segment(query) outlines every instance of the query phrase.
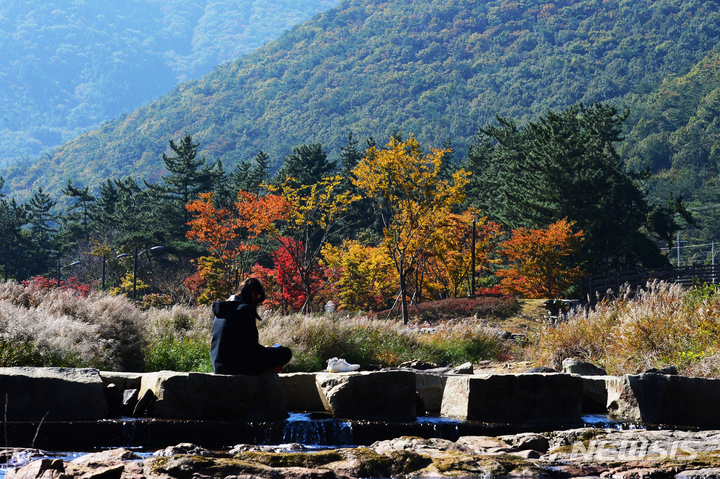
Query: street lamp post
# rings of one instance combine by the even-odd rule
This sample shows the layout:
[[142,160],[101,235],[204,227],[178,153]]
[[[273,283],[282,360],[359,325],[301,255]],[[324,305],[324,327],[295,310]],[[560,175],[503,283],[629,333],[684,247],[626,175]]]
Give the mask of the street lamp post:
[[[60,287],[61,275],[60,277],[61,272],[61,266],[59,261],[57,264],[57,274],[56,281],[57,287]],[[82,263],[82,261],[76,261],[68,265],[62,267],[63,268],[65,268],[75,266]]]
[[[138,254],[142,254],[148,251],[160,251],[166,249],[162,246],[157,246],[144,250],[139,253],[137,247],[134,248],[133,259],[133,286],[132,301],[135,302],[136,298],[136,284],[137,262]],[[128,253],[124,253],[116,256],[117,259],[127,257],[130,255]]]

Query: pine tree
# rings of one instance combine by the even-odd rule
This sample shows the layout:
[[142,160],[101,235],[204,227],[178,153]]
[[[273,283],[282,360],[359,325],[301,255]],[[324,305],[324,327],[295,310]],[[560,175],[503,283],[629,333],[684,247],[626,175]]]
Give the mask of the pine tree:
[[92,206],[96,199],[94,196],[89,193],[89,186],[81,189],[73,185],[72,180],[68,180],[66,188],[62,190],[62,193],[77,200],[68,209],[65,216],[67,220],[78,222],[82,227],[85,241],[89,239],[89,235],[88,231],[92,216],[91,212]]
[[24,207],[18,205],[14,199],[10,200],[3,198],[0,201],[0,259],[5,281],[12,278],[18,280],[24,279],[23,266],[26,262],[23,253],[28,250],[23,246],[22,227],[27,224],[26,217],[26,211]]
[[668,262],[647,233],[666,237],[668,231],[678,226],[666,223],[672,218],[667,214],[650,215],[652,209],[634,177],[626,172],[615,147],[621,140],[622,126],[629,112],[620,112],[614,106],[595,103],[588,106],[579,103],[559,112],[549,112],[537,122],[531,122],[521,130],[513,121],[497,118],[497,124],[481,127],[474,144],[470,147],[466,164],[473,173],[468,199],[492,219],[510,228],[542,228],[563,219],[573,222],[576,229],[584,231],[585,241],[575,260],[584,262],[589,273],[599,273],[642,266],[655,268]]
[[197,159],[199,143],[193,143],[191,135],[185,135],[177,145],[173,140],[169,140],[169,146],[176,156],[167,156],[164,152],[162,157],[169,174],[162,176],[163,184],[159,187],[147,185],[151,189],[164,192],[174,205],[175,212],[170,208],[162,208],[164,214],[172,215],[165,220],[174,226],[174,234],[178,237],[184,237],[187,230],[186,225],[189,220],[189,214],[185,207],[192,199],[196,199],[199,194],[213,191],[218,174],[214,163],[207,165],[205,157]]
[[295,180],[291,183],[296,187],[313,185],[323,178],[332,174],[335,170],[337,166],[336,161],[327,161],[327,154],[322,148],[321,143],[314,143],[312,144],[304,144],[294,148],[291,154],[284,157],[283,164],[274,179],[274,183],[278,185],[282,184],[288,178],[292,177]]

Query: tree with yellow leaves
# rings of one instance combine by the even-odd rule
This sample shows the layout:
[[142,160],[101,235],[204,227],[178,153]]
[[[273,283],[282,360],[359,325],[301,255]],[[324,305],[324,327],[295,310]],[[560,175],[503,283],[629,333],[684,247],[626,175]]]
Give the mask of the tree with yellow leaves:
[[[425,280],[424,291],[441,296],[457,297],[461,295],[471,294],[469,281],[473,259],[472,245],[475,244],[475,258],[476,269],[488,269],[490,265],[500,261],[491,257],[502,234],[501,225],[488,220],[487,216],[481,216],[480,210],[472,208],[460,214],[449,213],[438,227],[430,240],[426,252],[422,257],[418,272]],[[474,242],[472,236],[474,219],[476,223]]]
[[462,169],[454,173],[450,181],[440,179],[441,167],[445,150],[431,148],[431,152],[426,155],[422,152],[416,139],[411,135],[405,142],[392,137],[385,149],[371,148],[353,171],[352,182],[365,196],[373,201],[376,212],[380,215],[383,225],[383,244],[392,260],[399,277],[399,293],[403,322],[408,323],[408,314],[406,294],[406,283],[408,272],[414,270],[417,261],[440,224],[450,212],[450,208],[464,200],[464,188],[469,180],[469,174]]
[[333,273],[336,279],[335,283],[340,301],[340,308],[351,310],[377,310],[386,308],[393,295],[392,290],[397,286],[397,273],[384,245],[370,246],[355,240],[345,240],[340,248],[329,243],[322,250],[323,262]]
[[292,177],[288,177],[279,188],[268,184],[263,186],[280,195],[287,205],[285,221],[281,232],[275,230],[270,234],[277,240],[279,248],[283,250],[281,255],[290,260],[278,262],[278,267],[291,268],[292,271],[280,271],[277,278],[299,278],[304,295],[304,301],[300,311],[308,313],[314,297],[326,284],[327,280],[319,281],[319,260],[322,249],[329,237],[337,228],[340,222],[347,212],[351,203],[357,198],[349,192],[340,193],[342,178],[338,176],[328,176],[312,185],[295,186],[296,183]]

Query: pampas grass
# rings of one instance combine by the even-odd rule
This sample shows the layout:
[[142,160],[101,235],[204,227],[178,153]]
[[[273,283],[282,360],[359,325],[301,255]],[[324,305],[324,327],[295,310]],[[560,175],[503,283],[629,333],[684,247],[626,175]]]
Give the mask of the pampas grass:
[[660,368],[670,365],[676,365],[683,375],[718,376],[720,369],[720,296],[712,285],[688,290],[676,284],[652,282],[631,297],[626,292],[615,300],[602,302],[593,308],[584,308],[569,314],[567,321],[555,327],[549,327],[541,333],[535,345],[528,349],[528,354],[536,363],[560,369],[563,358],[574,357],[594,363],[604,368],[611,374],[637,373],[652,368]]
[[262,345],[278,343],[293,349],[293,358],[287,369],[293,371],[316,371],[324,368],[328,359],[334,357],[342,357],[352,363],[373,364],[384,367],[397,366],[402,362],[414,360],[457,365],[464,362],[476,362],[483,359],[499,359],[510,354],[507,344],[498,338],[497,331],[486,327],[476,321],[468,322],[448,328],[434,328],[428,333],[415,327],[406,326],[398,322],[369,319],[363,316],[347,317],[305,316],[297,314],[285,316],[270,315],[260,323],[259,333]]
[[142,316],[125,298],[94,294],[87,298],[78,297],[73,291],[56,289],[34,290],[11,282],[0,284],[0,366],[59,366],[92,367],[116,370],[128,370],[137,369],[141,362],[141,346],[140,327]]

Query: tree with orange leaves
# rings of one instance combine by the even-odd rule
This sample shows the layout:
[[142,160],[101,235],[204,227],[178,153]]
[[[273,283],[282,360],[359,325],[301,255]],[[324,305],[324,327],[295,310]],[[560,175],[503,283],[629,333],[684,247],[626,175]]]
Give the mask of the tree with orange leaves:
[[274,223],[287,216],[288,205],[282,197],[275,195],[258,196],[244,191],[239,191],[235,202],[231,208],[216,208],[212,203],[213,193],[202,193],[199,200],[192,201],[185,206],[194,217],[187,223],[191,228],[187,233],[187,237],[195,240],[205,247],[209,256],[198,259],[198,272],[192,280],[196,288],[205,288],[200,301],[207,302],[226,297],[236,289],[239,281],[244,280],[256,258],[259,247],[255,242],[261,233],[274,230]]
[[568,259],[579,250],[583,239],[583,231],[573,232],[571,227],[575,224],[564,219],[551,224],[545,229],[531,229],[519,228],[512,231],[510,238],[500,244],[498,251],[513,263],[508,269],[497,271],[497,276],[501,277],[501,287],[505,292],[529,298],[556,298],[578,281],[582,274],[580,266],[567,266]]

